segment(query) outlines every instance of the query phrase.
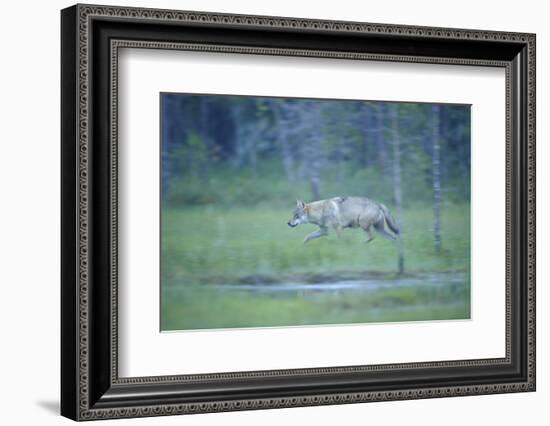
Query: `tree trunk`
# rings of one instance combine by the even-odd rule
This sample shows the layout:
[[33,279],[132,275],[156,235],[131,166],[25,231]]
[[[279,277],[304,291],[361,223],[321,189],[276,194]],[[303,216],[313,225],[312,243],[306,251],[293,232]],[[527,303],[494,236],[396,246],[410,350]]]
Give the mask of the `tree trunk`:
[[312,107],[312,118],[311,123],[312,127],[311,132],[311,138],[310,149],[308,155],[309,159],[308,164],[309,162],[308,172],[311,192],[314,200],[320,200],[320,179],[321,157],[321,113],[319,105],[317,101]]
[[376,133],[376,143],[378,155],[377,158],[380,171],[384,174],[388,173],[387,172],[387,166],[385,145],[384,132],[384,107],[382,103],[378,103],[376,110]]
[[433,188],[433,213],[434,217],[433,222],[433,232],[434,246],[437,253],[441,252],[441,181],[440,168],[440,106],[435,104],[432,108],[432,166]]
[[400,230],[400,234],[397,239],[398,251],[398,274],[404,274],[404,253],[402,237],[403,230],[401,223],[402,198],[401,181],[401,155],[400,138],[398,124],[398,104],[391,104],[391,120],[392,142],[393,152],[392,171],[394,195],[394,202],[396,209],[396,218]]
[[199,118],[201,142],[203,147],[203,153],[199,167],[199,175],[202,179],[206,180],[209,170],[210,141],[209,124],[208,122],[209,118],[209,96],[200,96]]
[[301,160],[300,169],[300,176],[309,183],[312,199],[316,200],[320,199],[320,191],[321,181],[320,172],[322,164],[322,146],[321,112],[319,103],[314,101],[300,101],[294,105],[293,109],[296,120],[294,124],[293,131],[299,138],[304,139],[304,143],[299,144]]
[[255,122],[248,130],[246,134],[248,151],[248,160],[252,173],[253,177],[257,177],[257,145],[259,138],[260,134],[260,130],[258,121]]
[[[277,138],[278,145],[281,155],[282,162],[285,173],[288,180],[291,181],[295,180],[294,167],[294,162],[288,132],[289,123],[287,118],[286,107],[284,103],[280,105],[273,103],[271,105],[275,114]],[[278,102],[284,102],[283,100]]]
[[362,106],[362,115],[361,119],[362,129],[362,140],[360,152],[360,167],[364,169],[369,166],[369,157],[368,159],[370,138],[369,132],[372,132],[372,123],[371,114],[372,108],[369,104],[365,103]]
[[163,200],[165,200],[168,194],[170,187],[170,183],[172,175],[172,164],[170,155],[176,136],[175,127],[176,129],[177,118],[174,112],[175,107],[172,96],[168,95],[163,95],[163,109],[164,113],[162,116],[163,121],[162,126],[162,130],[161,171],[161,192]]
[[462,189],[463,197],[467,199],[470,197],[470,166],[469,162],[470,156],[470,143],[469,136],[466,144],[464,142],[461,136],[464,132],[464,124],[460,124],[457,141],[459,148],[458,154],[459,154],[458,164],[460,172],[462,185]]

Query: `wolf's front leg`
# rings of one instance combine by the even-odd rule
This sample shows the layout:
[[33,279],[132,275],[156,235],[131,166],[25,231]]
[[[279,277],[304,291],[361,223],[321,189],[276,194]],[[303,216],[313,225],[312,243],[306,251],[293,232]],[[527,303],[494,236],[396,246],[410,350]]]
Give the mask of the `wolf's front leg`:
[[318,230],[311,233],[307,235],[304,239],[304,244],[311,240],[324,236],[328,235],[328,229],[325,227],[320,227]]

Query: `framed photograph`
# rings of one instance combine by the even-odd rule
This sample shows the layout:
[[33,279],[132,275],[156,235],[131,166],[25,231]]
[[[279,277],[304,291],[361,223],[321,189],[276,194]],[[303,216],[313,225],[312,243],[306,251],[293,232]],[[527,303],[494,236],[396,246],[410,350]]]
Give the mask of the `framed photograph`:
[[535,391],[535,35],[487,31],[85,5],[77,5],[61,11],[62,85],[62,340],[61,413],[74,421],[529,391]]

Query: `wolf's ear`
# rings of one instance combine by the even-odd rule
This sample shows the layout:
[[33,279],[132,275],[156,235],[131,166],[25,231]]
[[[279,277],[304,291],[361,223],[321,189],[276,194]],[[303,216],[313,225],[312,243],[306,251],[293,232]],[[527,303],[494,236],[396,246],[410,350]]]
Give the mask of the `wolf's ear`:
[[297,207],[302,208],[306,207],[305,206],[305,203],[303,201],[299,200],[297,200]]

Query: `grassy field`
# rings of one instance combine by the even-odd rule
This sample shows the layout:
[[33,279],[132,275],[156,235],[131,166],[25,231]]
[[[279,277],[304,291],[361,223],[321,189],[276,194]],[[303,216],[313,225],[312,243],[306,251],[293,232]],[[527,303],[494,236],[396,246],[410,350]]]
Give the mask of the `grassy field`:
[[[254,277],[275,282],[293,275],[305,274],[320,275],[324,274],[335,275],[352,272],[372,272],[393,273],[396,269],[397,260],[395,243],[379,237],[369,243],[365,243],[366,234],[359,229],[345,230],[340,240],[334,234],[303,244],[303,237],[317,228],[313,225],[303,225],[292,229],[286,225],[292,210],[244,209],[219,209],[204,207],[185,209],[163,209],[162,220],[162,286],[175,286],[190,282],[197,283],[220,282],[254,279]],[[470,261],[469,206],[455,206],[445,210],[442,219],[443,252],[439,255],[435,254],[432,236],[432,210],[405,210],[401,219],[405,256],[405,268],[407,272],[430,272],[468,270]]]
[[405,288],[387,289],[365,294],[344,291],[328,292],[309,292],[305,295],[288,293],[279,295],[255,293],[240,291],[222,292],[206,287],[197,286],[182,290],[167,288],[163,289],[162,305],[161,330],[172,330],[226,328],[361,323],[461,319],[470,318],[469,289],[469,282],[464,282],[437,288]]
[[[289,282],[313,283],[372,278],[398,281],[396,274],[397,257],[395,243],[379,237],[366,245],[366,234],[360,230],[346,230],[340,239],[333,235],[302,244],[303,237],[316,228],[312,224],[291,228],[285,224],[290,217],[292,205],[288,209],[246,208],[217,208],[205,206],[183,209],[164,207],[162,211],[161,272],[161,326],[163,330],[185,329],[392,321],[469,318],[469,278],[463,282],[427,288],[398,287],[364,294],[340,292],[319,292],[308,296],[288,294],[278,296],[236,291],[222,291],[209,284],[228,285],[243,283],[261,285],[283,285]],[[469,205],[445,205],[442,216],[442,232],[443,252],[435,254],[432,237],[432,213],[430,209],[406,209],[401,218],[405,256],[405,277],[421,274],[462,272],[469,276],[470,250],[470,226]],[[438,279],[445,280],[445,274],[440,274]]]

